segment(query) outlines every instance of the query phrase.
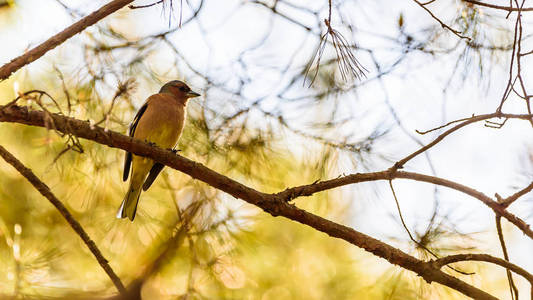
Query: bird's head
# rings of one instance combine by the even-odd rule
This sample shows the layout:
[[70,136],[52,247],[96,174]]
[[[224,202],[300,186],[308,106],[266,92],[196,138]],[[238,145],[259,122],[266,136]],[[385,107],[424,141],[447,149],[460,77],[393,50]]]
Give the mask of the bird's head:
[[191,90],[184,82],[178,80],[174,80],[167,83],[160,89],[159,93],[169,93],[171,94],[178,99],[184,101],[185,104],[189,98],[193,98],[201,95]]

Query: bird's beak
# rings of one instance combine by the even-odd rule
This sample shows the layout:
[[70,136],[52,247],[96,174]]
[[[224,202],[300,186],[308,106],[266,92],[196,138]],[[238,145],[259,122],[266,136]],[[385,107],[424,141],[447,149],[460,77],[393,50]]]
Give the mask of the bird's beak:
[[192,98],[196,97],[201,96],[200,94],[192,91],[190,91],[186,94],[187,98]]

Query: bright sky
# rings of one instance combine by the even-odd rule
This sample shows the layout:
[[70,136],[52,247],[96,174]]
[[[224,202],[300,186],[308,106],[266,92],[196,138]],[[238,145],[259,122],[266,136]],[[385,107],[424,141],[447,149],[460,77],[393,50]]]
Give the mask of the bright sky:
[[[405,128],[413,135],[415,129],[423,130],[433,128],[453,119],[494,111],[500,100],[507,78],[508,54],[492,72],[492,80],[486,87],[480,86],[476,72],[471,72],[461,90],[455,90],[453,84],[444,96],[442,89],[454,66],[452,62],[445,60],[429,64],[428,59],[415,54],[392,75],[385,78],[386,92],[376,80],[359,90],[357,95],[347,94],[341,105],[355,115],[364,115],[364,123],[351,123],[349,130],[362,137],[380,123],[395,124],[393,119],[384,103],[386,95],[402,121]],[[533,131],[527,122],[511,121],[501,129],[488,129],[481,123],[472,125],[448,137],[430,151],[438,176],[470,186],[492,197],[496,192],[505,197],[530,183],[533,169],[530,159]],[[270,24],[268,11],[263,8],[249,5],[233,14],[240,1],[208,1],[200,20],[204,30],[210,33],[206,36],[201,35],[202,27],[194,21],[171,36],[172,40],[182,48],[187,59],[202,71],[227,64],[244,48],[258,40],[258,33],[271,26],[276,28],[264,48],[251,54],[249,58],[256,65],[281,65],[293,51],[304,45],[301,57],[307,58],[317,40],[303,38],[303,31],[277,18]],[[72,20],[54,0],[19,0],[15,10],[0,10],[0,45],[5,45],[0,52],[0,63],[5,63],[30,47],[36,45],[70,24]],[[382,1],[351,1],[346,4],[345,11],[355,11],[347,17],[362,30],[353,36],[360,46],[368,48],[387,44],[374,33],[393,36],[398,12],[404,12],[408,31],[433,21],[417,6],[410,1],[391,1],[387,9],[377,7]],[[397,215],[390,191],[384,182],[379,184],[378,197],[369,192],[356,192],[353,200],[356,213],[351,226],[382,239],[393,236],[406,239],[405,231],[389,218],[389,214]],[[439,193],[443,213],[459,207],[450,218],[461,221],[460,229],[465,232],[494,231],[494,215],[476,199],[441,187]],[[427,184],[396,180],[394,184],[409,227],[423,229],[431,213],[433,205],[433,187]],[[129,30],[139,37],[152,33],[168,30],[168,18],[162,17],[160,6],[126,13],[122,10],[118,17],[111,20],[112,24],[135,27]],[[244,93],[251,98],[267,95],[279,86],[280,79],[263,68],[251,66],[250,73],[254,79]],[[533,243],[516,230],[510,230],[506,236],[510,242],[520,246],[511,246],[511,258],[533,273]],[[393,129],[388,139],[402,142],[383,145],[380,151],[396,159],[403,157],[417,149],[417,145],[398,129]],[[533,223],[531,196],[511,206],[511,211]],[[106,1],[70,0],[68,5],[88,13]],[[431,174],[423,155],[406,166],[408,170]],[[523,103],[515,99],[506,105],[506,112],[523,112]],[[383,61],[393,61],[392,51],[380,51],[376,56]],[[439,132],[416,137],[425,143],[435,138]],[[46,59],[41,59],[30,68],[48,68]],[[353,166],[339,166],[339,174],[354,172]],[[140,99],[152,92],[147,86],[137,92]],[[294,15],[311,27],[314,21],[302,15]],[[165,70],[167,62],[153,62],[156,69]],[[361,53],[361,62],[368,67],[372,62]],[[533,64],[530,57],[522,68],[532,70]],[[495,234],[491,234],[488,244],[497,247]],[[219,73],[220,78],[231,79],[232,72]],[[317,1],[297,1],[315,6]],[[493,248],[493,254],[500,255],[499,248]],[[183,18],[188,19],[190,11],[185,11]],[[378,19],[374,14],[377,10],[382,12]],[[201,81],[194,79],[192,83],[200,85]],[[65,48],[61,47],[46,56],[50,55]],[[454,14],[453,8],[443,11]],[[12,82],[0,82],[0,87]],[[11,99],[0,99],[1,104]]]

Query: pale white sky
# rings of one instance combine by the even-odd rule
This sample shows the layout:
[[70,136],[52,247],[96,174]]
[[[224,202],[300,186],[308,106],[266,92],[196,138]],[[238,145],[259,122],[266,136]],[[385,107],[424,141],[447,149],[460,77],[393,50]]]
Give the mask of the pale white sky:
[[[454,67],[454,62],[444,58],[434,62],[422,55],[414,54],[401,65],[396,72],[383,78],[386,89],[376,81],[358,89],[358,95],[346,94],[340,104],[345,111],[357,116],[363,116],[364,122],[350,123],[348,130],[358,137],[366,136],[377,124],[385,123],[392,127],[394,121],[385,102],[386,95],[408,131],[415,136],[414,129],[424,130],[435,127],[453,119],[495,111],[506,83],[509,54],[504,55],[489,73],[492,77],[489,84],[480,86],[476,70],[464,79],[464,87],[455,90],[453,83],[444,95],[443,88]],[[252,98],[272,94],[284,80],[260,66],[267,65],[281,65],[297,49],[303,49],[296,60],[303,61],[311,54],[317,39],[305,37],[305,31],[278,18],[270,22],[270,12],[262,7],[248,5],[234,13],[241,1],[206,1],[206,7],[200,18],[201,26],[196,22],[189,23],[169,38],[180,47],[188,61],[201,71],[211,70],[226,66],[228,71],[215,73],[222,80],[232,80],[234,74],[229,64],[242,50],[257,41],[259,33],[270,27],[275,29],[262,49],[250,54],[252,83],[245,89],[245,96]],[[506,196],[532,182],[531,174],[522,174],[532,145],[533,131],[528,122],[511,120],[504,128],[496,130],[484,127],[482,123],[471,125],[449,137],[429,151],[439,176],[470,186],[492,197],[496,193]],[[19,0],[17,6],[18,12],[0,10],[0,65],[29,48],[43,41],[73,21],[54,0]],[[346,16],[361,29],[351,37],[361,46],[367,48],[388,46],[377,34],[396,36],[397,12],[404,12],[407,31],[435,22],[411,1],[387,1],[387,8],[380,7],[385,1],[348,1],[343,10]],[[388,217],[390,213],[396,215],[395,206],[386,182],[380,182],[377,189],[378,197],[367,191],[361,191],[367,184],[355,188],[353,203],[355,214],[351,225],[356,229],[382,239],[392,236],[407,239],[406,231]],[[463,232],[494,231],[493,213],[476,199],[445,188],[439,188],[442,213],[455,210],[451,217],[461,221],[459,227]],[[423,228],[431,214],[433,205],[433,189],[431,185],[396,179],[394,183],[409,227]],[[168,30],[168,19],[161,16],[161,8],[157,7],[134,11],[122,10],[108,21],[117,26],[136,26],[128,31],[139,37],[152,33]],[[533,242],[514,229],[505,235],[512,244],[510,252],[513,260],[533,273]],[[380,152],[399,160],[419,147],[399,129],[393,128],[386,141],[397,141],[392,143],[378,143]],[[531,194],[511,207],[511,211],[533,223]],[[87,13],[100,6],[104,1],[68,1],[68,5]],[[422,155],[405,166],[407,170],[430,174],[425,157]],[[50,66],[47,59],[69,47],[61,46],[30,66],[31,70],[47,70]],[[506,112],[524,113],[524,103],[512,98],[505,107]],[[154,69],[163,71],[168,68],[168,60],[162,56],[149,61]],[[383,62],[395,61],[394,50],[376,52],[376,57]],[[493,255],[501,255],[496,243],[496,237],[493,233],[487,244]],[[140,103],[154,86],[142,86],[136,94]],[[452,5],[443,1],[439,12],[443,14],[456,14]],[[426,144],[442,131],[416,137]],[[339,174],[357,171],[349,164],[338,166]],[[314,27],[314,20],[302,15],[294,15],[304,23]],[[359,58],[363,64],[373,70],[369,57],[362,53]],[[533,69],[532,56],[523,65],[524,70]],[[283,105],[286,115],[302,114]],[[317,1],[302,1],[294,3],[317,6]],[[487,39],[498,38],[493,31],[487,33]],[[192,76],[192,83],[201,86],[202,81]],[[1,82],[0,86],[14,84],[9,80]],[[67,68],[76,61],[63,62]],[[451,36],[450,44],[455,43],[458,38]],[[184,20],[188,18],[190,11],[184,11]],[[303,122],[295,122],[296,126],[304,127]],[[391,166],[382,163],[380,170]],[[508,1],[492,1],[505,5]],[[202,30],[210,32],[207,36],[201,34]],[[506,22],[501,15],[497,21]],[[1,104],[11,99],[0,99]],[[276,98],[266,103],[277,103]],[[267,110],[276,105],[266,105]],[[302,95],[310,92],[302,89]],[[313,119],[316,113],[307,115]]]

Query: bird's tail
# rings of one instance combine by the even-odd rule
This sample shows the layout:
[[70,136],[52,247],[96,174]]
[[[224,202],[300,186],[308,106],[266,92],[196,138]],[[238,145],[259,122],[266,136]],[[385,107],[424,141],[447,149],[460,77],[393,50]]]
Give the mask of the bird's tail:
[[141,191],[142,191],[141,186],[135,185],[133,180],[131,180],[130,186],[122,203],[117,213],[117,218],[128,218],[132,221],[134,220]]

